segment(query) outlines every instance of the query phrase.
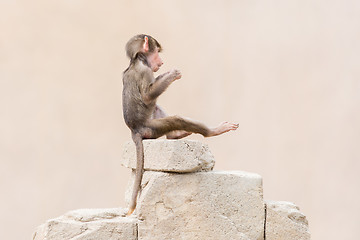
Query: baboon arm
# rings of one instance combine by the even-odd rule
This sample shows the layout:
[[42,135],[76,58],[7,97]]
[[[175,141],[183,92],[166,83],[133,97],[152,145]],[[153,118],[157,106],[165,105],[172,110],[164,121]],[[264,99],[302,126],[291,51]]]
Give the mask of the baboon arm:
[[157,81],[162,78],[166,75],[170,74],[168,73],[170,72],[165,72],[167,73],[164,73],[155,78],[155,81]]
[[151,84],[147,87],[143,94],[143,99],[145,103],[149,103],[154,100],[162,94],[168,87],[173,81],[174,79],[171,78],[169,74],[164,74],[153,80]]

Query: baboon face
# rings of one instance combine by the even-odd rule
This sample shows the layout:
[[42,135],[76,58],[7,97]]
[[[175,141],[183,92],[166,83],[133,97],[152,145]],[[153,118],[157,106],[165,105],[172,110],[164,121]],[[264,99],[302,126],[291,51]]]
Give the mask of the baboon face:
[[158,48],[154,48],[156,49],[152,52],[148,52],[147,57],[148,62],[150,65],[150,67],[153,72],[157,72],[163,64],[163,62],[159,55],[159,50]]

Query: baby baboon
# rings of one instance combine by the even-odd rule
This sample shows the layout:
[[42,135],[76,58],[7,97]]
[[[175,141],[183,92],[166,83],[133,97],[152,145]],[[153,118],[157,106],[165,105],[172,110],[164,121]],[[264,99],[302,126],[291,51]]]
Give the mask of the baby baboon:
[[144,154],[142,139],[154,139],[165,135],[170,139],[176,139],[184,137],[193,133],[198,133],[206,137],[216,136],[231,130],[236,130],[239,125],[234,123],[224,122],[217,127],[213,128],[209,128],[202,123],[178,116],[166,116],[165,112],[155,103],[157,99],[167,88],[173,82],[181,78],[181,73],[177,70],[173,70],[163,74],[155,78],[153,73],[158,71],[163,63],[159,55],[162,49],[161,45],[152,37],[148,35],[137,35],[130,39],[126,45],[126,53],[130,60],[130,66],[124,71],[123,78],[123,113],[126,124],[130,129],[132,134],[132,138],[136,146],[137,161],[136,174],[129,210],[127,215],[131,215],[136,207],[137,196],[140,189],[143,174]]

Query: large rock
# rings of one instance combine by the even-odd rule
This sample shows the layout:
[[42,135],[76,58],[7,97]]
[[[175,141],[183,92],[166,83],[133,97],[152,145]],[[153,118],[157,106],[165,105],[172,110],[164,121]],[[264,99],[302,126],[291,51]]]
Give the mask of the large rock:
[[[144,140],[145,158],[145,170],[142,185],[142,189],[138,197],[138,204],[134,215],[129,218],[125,217],[126,209],[85,209],[70,212],[58,218],[49,220],[38,228],[34,236],[33,240],[99,240],[152,240],[156,239],[191,240],[226,240],[230,239],[239,240],[310,240],[307,219],[293,203],[267,201],[266,206],[263,200],[262,177],[256,174],[236,171],[232,172],[217,172],[211,171],[214,165],[214,159],[207,146],[197,141],[183,140]],[[126,194],[127,204],[132,193],[136,155],[134,144],[130,142],[125,145],[122,164],[132,169],[132,174]]]
[[300,212],[298,207],[292,203],[288,202],[278,201],[266,201],[266,240],[310,240],[310,234],[308,226],[308,222],[305,216]]
[[[155,140],[143,140],[144,150],[144,169],[154,171],[173,172],[184,173],[202,171],[209,171],[213,169],[215,162],[214,158],[209,149],[208,146],[198,141],[190,140],[172,140],[159,139]],[[121,162],[124,167],[135,169],[136,167],[136,152],[134,142],[127,142],[124,146],[123,156]]]
[[264,239],[264,230],[265,212],[263,200],[262,177],[256,174],[241,172],[203,172],[184,174],[167,173],[146,171],[142,182],[143,189],[139,199],[136,211],[139,219],[138,230],[138,237],[143,240],[164,239],[196,239],[219,240],[223,239],[254,240]]
[[36,240],[137,240],[137,219],[124,217],[126,212],[125,209],[116,208],[114,209],[82,209],[69,212],[62,216],[54,219],[49,220],[38,228],[34,234],[33,239]]

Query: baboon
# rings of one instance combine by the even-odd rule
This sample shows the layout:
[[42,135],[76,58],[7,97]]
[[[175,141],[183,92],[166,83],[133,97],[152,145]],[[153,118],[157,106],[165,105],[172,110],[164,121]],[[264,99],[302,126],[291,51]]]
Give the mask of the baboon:
[[130,39],[126,45],[126,53],[130,60],[130,66],[124,71],[123,78],[123,113],[125,122],[131,131],[132,137],[136,147],[137,162],[135,179],[132,196],[127,215],[131,215],[136,207],[137,196],[140,189],[143,174],[144,158],[143,139],[155,139],[164,135],[169,139],[178,139],[189,135],[193,133],[197,133],[207,137],[215,136],[238,128],[238,124],[224,122],[214,128],[209,128],[203,124],[180,116],[167,116],[160,106],[155,103],[157,99],[168,87],[173,82],[181,78],[181,73],[177,70],[172,70],[161,75],[155,78],[153,72],[157,72],[163,63],[159,55],[163,48],[156,39],[148,35],[137,35]]

